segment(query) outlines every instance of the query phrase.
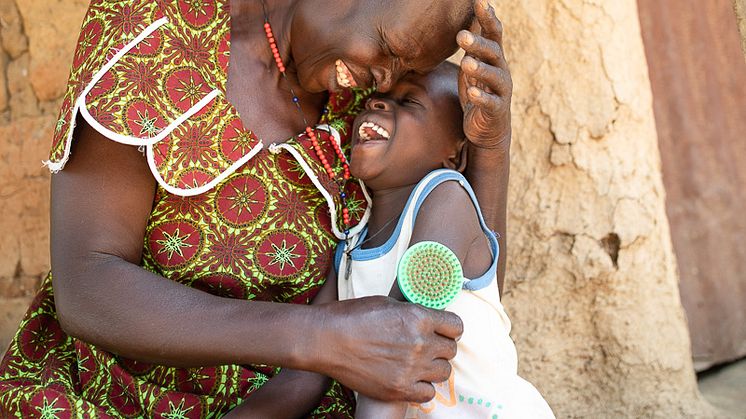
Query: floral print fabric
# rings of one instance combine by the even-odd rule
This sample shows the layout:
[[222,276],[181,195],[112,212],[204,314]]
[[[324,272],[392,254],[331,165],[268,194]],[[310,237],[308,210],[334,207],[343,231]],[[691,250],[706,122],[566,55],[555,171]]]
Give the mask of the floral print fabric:
[[[112,140],[143,147],[159,185],[145,234],[142,266],[156,274],[209,293],[231,298],[307,304],[324,281],[333,248],[345,228],[336,215],[342,206],[339,184],[327,176],[307,137],[299,136],[278,147],[265,147],[242,123],[236,111],[225,98],[230,39],[230,17],[226,0],[93,0],[83,24],[48,163],[53,171],[62,170],[70,154],[74,122],[79,112],[90,125]],[[223,415],[277,372],[274,367],[230,365],[202,368],[172,368],[125,359],[66,335],[56,319],[51,274],[44,280],[0,366],[0,416],[61,418],[72,417],[137,417],[199,418]],[[336,161],[330,140],[347,145],[346,129],[365,98],[361,91],[332,95],[319,138],[329,161]],[[314,414],[318,417],[351,417],[352,396],[335,382]],[[362,184],[350,180],[344,188],[354,224],[366,218],[368,201]]]

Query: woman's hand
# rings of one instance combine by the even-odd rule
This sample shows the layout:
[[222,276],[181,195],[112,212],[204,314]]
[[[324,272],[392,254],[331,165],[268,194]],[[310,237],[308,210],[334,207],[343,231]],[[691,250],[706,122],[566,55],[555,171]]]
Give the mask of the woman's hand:
[[484,148],[496,148],[510,143],[511,133],[511,124],[510,106],[512,91],[512,81],[502,46],[502,24],[497,18],[493,9],[486,0],[476,0],[475,10],[481,33],[462,30],[457,36],[457,41],[467,54],[462,60],[459,81],[459,95],[464,114],[464,131],[467,138],[473,146]]
[[387,401],[427,402],[436,395],[432,382],[443,382],[449,378],[451,370],[450,360],[456,355],[456,340],[463,333],[463,325],[459,317],[452,313],[432,310],[411,303],[401,303],[387,297],[366,297],[321,306],[326,312],[323,322],[319,327],[318,347],[325,349],[319,354],[320,364],[308,367],[334,378],[346,386],[372,398]]

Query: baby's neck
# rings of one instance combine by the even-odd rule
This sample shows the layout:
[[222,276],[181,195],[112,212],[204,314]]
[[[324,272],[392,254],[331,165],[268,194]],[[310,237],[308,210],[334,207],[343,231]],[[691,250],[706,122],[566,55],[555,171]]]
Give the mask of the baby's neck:
[[377,247],[385,243],[394,231],[396,227],[397,221],[403,211],[405,206],[412,191],[416,185],[408,185],[400,187],[392,188],[383,190],[371,191],[373,202],[371,214],[368,224],[368,229],[367,240],[362,247],[367,248]]

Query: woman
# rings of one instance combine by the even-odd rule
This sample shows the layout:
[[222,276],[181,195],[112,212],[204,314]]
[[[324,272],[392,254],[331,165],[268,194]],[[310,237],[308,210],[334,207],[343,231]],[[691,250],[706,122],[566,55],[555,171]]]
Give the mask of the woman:
[[[455,35],[471,21],[471,2],[405,1],[392,3],[383,11],[378,1],[285,1],[229,0],[202,1],[170,0],[110,1],[94,0],[85,18],[48,165],[59,173],[52,178],[52,268],[0,366],[0,413],[19,416],[125,416],[199,417],[231,411],[277,372],[269,364],[319,373],[320,388],[328,375],[350,388],[380,399],[424,401],[434,396],[432,383],[447,379],[461,325],[456,317],[379,297],[308,307],[320,285],[335,241],[354,229],[364,214],[364,191],[345,175],[346,166],[334,139],[344,141],[344,123],[360,106],[362,94],[326,94],[345,86],[386,90],[407,71],[427,71],[453,52]],[[472,57],[463,62],[465,129],[473,146],[469,176],[498,231],[503,232],[509,134],[510,79],[499,47],[501,32],[493,11],[481,2],[475,8],[486,36],[460,32],[458,41]],[[314,412],[315,416],[350,416],[350,396],[335,382]],[[318,119],[338,129],[315,130],[306,122]],[[285,141],[308,127],[309,135]],[[379,330],[399,329],[397,337]]]

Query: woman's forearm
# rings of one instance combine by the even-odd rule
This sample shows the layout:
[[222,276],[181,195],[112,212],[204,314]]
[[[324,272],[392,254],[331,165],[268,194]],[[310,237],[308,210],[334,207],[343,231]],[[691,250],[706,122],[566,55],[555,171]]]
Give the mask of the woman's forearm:
[[164,278],[114,256],[104,255],[92,255],[82,262],[83,268],[75,279],[68,272],[55,272],[55,282],[62,284],[55,286],[57,305],[61,323],[67,332],[80,339],[127,358],[165,365],[187,367],[227,364],[243,364],[256,363],[302,368],[312,355],[312,335],[306,332],[318,326],[317,308],[307,306],[239,300],[217,297]]
[[64,329],[73,336],[125,357],[148,362],[177,366],[201,366],[234,363],[263,363],[301,368],[298,358],[306,360],[314,354],[298,354],[314,335],[304,332],[312,328],[319,308],[226,299],[211,295],[147,271],[140,266],[146,228],[151,216],[156,183],[142,154],[134,147],[117,143],[106,138],[83,122],[78,127],[74,151],[64,171],[53,176],[51,184],[51,258],[56,309]]
[[507,248],[506,214],[508,185],[510,166],[510,139],[502,143],[496,148],[482,148],[469,144],[468,157],[468,162],[466,170],[466,176],[474,189],[488,227],[497,232],[500,249],[498,272],[498,282],[501,292],[503,288]]

